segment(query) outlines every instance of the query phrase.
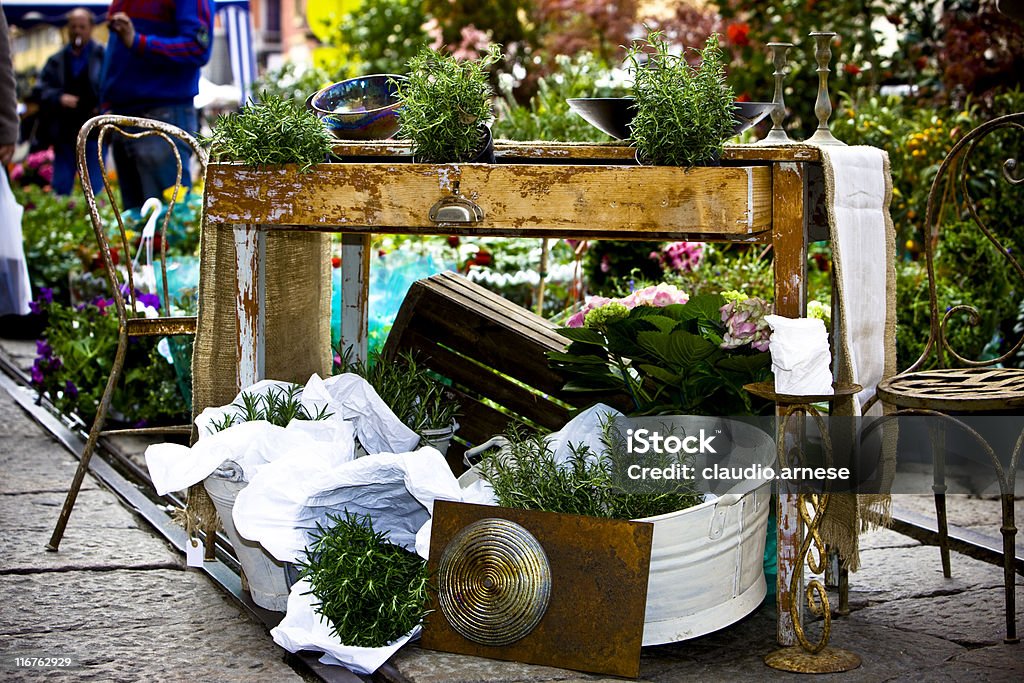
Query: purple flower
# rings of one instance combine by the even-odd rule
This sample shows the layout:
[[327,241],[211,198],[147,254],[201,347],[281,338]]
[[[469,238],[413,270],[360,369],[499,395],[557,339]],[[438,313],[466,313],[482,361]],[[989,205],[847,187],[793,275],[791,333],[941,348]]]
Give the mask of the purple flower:
[[78,398],[78,390],[75,384],[70,380],[66,380],[64,390],[64,394],[65,398],[74,399]]
[[53,303],[53,289],[46,287],[41,287],[39,290],[39,298],[40,302],[45,303]]
[[43,358],[48,359],[52,356],[52,348],[46,339],[36,340],[36,345],[37,355]]
[[30,311],[32,314],[39,315],[42,313],[42,308],[37,301],[31,301],[29,304]]
[[45,377],[38,358],[34,363],[31,369],[31,381],[33,385],[41,386],[43,384]]
[[155,310],[159,310],[160,304],[160,300],[159,295],[137,291],[136,296],[137,301],[143,304],[144,306],[152,308]]

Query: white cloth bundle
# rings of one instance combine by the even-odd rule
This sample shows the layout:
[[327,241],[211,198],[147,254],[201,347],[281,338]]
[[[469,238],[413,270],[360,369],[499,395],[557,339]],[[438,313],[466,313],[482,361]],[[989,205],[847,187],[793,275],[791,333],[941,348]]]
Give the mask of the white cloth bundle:
[[769,346],[775,380],[775,391],[782,394],[799,395],[833,395],[833,379],[830,371],[831,353],[826,329],[822,320],[813,318],[788,318],[776,315],[767,315],[766,319],[772,330]]

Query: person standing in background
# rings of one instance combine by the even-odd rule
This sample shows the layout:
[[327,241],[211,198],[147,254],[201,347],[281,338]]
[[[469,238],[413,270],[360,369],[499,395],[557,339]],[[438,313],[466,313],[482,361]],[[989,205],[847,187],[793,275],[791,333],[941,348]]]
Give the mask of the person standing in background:
[[[111,33],[106,52],[100,97],[102,110],[109,113],[160,120],[194,134],[199,127],[193,100],[198,91],[200,68],[209,60],[212,44],[212,2],[208,0],[112,0],[108,15],[108,25]],[[169,145],[159,137],[151,136],[136,140],[114,135],[111,141],[124,208],[140,208],[147,197],[160,197],[165,189],[174,185],[176,170],[175,158]],[[184,143],[177,143],[182,159],[182,181],[185,186],[191,185],[189,168],[190,151]]]
[[13,66],[9,35],[6,17],[0,11],[0,164],[5,168],[1,169],[6,173],[6,166],[11,163],[18,138],[19,120],[17,108],[16,83]]
[[[71,193],[77,168],[76,159],[76,147],[78,131],[87,120],[98,113],[101,72],[103,66],[104,48],[91,39],[94,26],[93,14],[79,7],[68,14],[68,43],[48,60],[40,76],[39,97],[42,108],[40,125],[47,127],[47,138],[52,141],[54,150],[54,172],[52,187],[57,195],[67,195]],[[90,181],[95,194],[103,187],[95,140],[91,140],[86,152]]]

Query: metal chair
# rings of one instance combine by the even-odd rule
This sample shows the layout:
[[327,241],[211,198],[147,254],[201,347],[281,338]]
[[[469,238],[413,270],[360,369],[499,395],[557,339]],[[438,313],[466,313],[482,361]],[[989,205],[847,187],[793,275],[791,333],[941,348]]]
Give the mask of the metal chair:
[[[87,203],[118,317],[118,343],[112,369],[90,430],[87,441],[58,520],[47,547],[51,551],[58,550],[90,461],[100,437],[118,434],[191,434],[192,425],[133,429],[103,430],[112,399],[123,371],[129,340],[136,337],[195,335],[197,323],[196,316],[171,317],[167,283],[166,254],[166,241],[169,219],[181,187],[182,156],[174,140],[180,141],[189,147],[205,173],[207,154],[192,136],[174,126],[158,121],[120,116],[102,115],[85,122],[79,133],[77,144],[78,166]],[[172,148],[177,164],[177,177],[166,214],[159,227],[162,284],[160,317],[148,318],[138,312],[135,284],[138,279],[131,258],[122,259],[125,268],[123,276],[115,266],[104,225],[99,216],[86,161],[86,141],[95,134],[98,141],[97,149],[106,194],[114,211],[118,223],[121,253],[127,255],[131,252],[122,215],[107,177],[101,150],[112,133],[135,139],[154,137],[162,139]]]
[[[1024,335],[1006,353],[990,360],[969,360],[952,347],[947,332],[953,318],[967,314],[970,324],[975,325],[981,320],[977,309],[967,304],[956,305],[943,312],[939,310],[936,281],[935,255],[944,205],[959,198],[973,223],[1011,265],[1020,285],[1024,285],[1024,270],[1012,251],[989,227],[978,212],[983,208],[976,199],[978,187],[972,174],[972,157],[981,142],[997,131],[1024,131],[1024,112],[996,118],[975,128],[954,145],[941,164],[931,186],[927,201],[925,247],[930,303],[930,331],[927,343],[920,357],[905,371],[880,383],[877,389],[879,400],[896,408],[894,415],[922,415],[938,417],[933,428],[940,431],[947,427],[964,428],[993,463],[998,479],[1002,504],[1002,525],[1006,613],[1006,642],[1020,642],[1016,634],[1014,583],[1014,473],[1019,462],[1024,435],[1017,439],[1008,467],[1004,468],[987,442],[978,433],[955,416],[985,414],[1024,415],[1024,369],[1001,366],[1012,358],[1024,344]],[[947,490],[942,451],[935,447],[933,483],[943,573],[948,579],[951,575],[945,495]],[[1005,181],[1013,188],[1020,188],[1024,182],[1014,158],[1004,162],[999,182]]]

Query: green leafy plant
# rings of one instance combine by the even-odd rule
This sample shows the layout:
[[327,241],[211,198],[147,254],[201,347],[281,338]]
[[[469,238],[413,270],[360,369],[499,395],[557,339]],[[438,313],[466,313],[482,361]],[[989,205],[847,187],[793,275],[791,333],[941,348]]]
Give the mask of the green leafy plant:
[[429,162],[446,162],[463,161],[474,156],[482,141],[482,129],[492,118],[491,104],[492,92],[486,69],[501,59],[500,46],[491,44],[486,55],[477,60],[458,61],[454,56],[425,48],[409,61],[407,81],[396,81],[397,98],[402,104],[399,113],[399,137],[411,140],[416,159]]
[[700,63],[696,67],[687,61],[687,53],[696,51],[689,47],[683,54],[673,54],[669,44],[660,32],[653,31],[648,34],[646,44],[634,43],[627,52],[634,78],[633,94],[636,112],[631,126],[632,138],[641,160],[659,165],[690,166],[714,160],[720,155],[725,141],[734,126],[734,94],[725,81],[725,71],[717,34],[710,36],[703,49],[699,51]]
[[481,476],[490,484],[500,505],[507,507],[620,519],[638,519],[680,510],[699,504],[703,499],[692,481],[681,482],[675,487],[660,486],[656,491],[625,490],[615,482],[626,481],[622,471],[628,466],[626,446],[613,421],[602,423],[602,453],[594,453],[584,444],[569,444],[570,456],[563,462],[557,461],[544,436],[515,424],[506,436],[507,444],[499,451],[490,451],[480,463]]
[[[32,303],[33,310],[47,314],[47,324],[43,339],[36,342],[37,355],[31,370],[32,385],[66,415],[76,413],[85,421],[93,420],[113,364],[118,340],[118,319],[114,312],[112,299],[99,298],[90,303],[74,307],[55,302],[49,289],[43,288],[38,301]],[[134,340],[128,347],[124,372],[112,400],[112,415],[130,424],[181,422],[186,419],[189,408],[178,390],[174,368],[157,350],[157,339]]]
[[237,161],[256,168],[282,164],[296,164],[303,173],[310,171],[313,166],[324,161],[331,152],[333,138],[316,116],[294,101],[265,91],[258,102],[252,102],[239,112],[220,116],[210,136],[204,140],[211,145],[211,157],[224,161]]
[[372,353],[366,363],[345,362],[347,370],[363,377],[403,423],[421,435],[426,430],[445,429],[451,427],[459,410],[459,405],[451,391],[424,367],[418,363],[413,353],[409,351],[400,354],[395,360],[384,359],[380,353]]
[[426,562],[417,555],[389,542],[387,532],[375,532],[368,516],[361,517],[346,511],[343,517],[329,515],[329,528],[318,523],[314,538],[305,552],[305,560],[299,563],[300,577],[309,581],[311,594],[318,600],[313,609],[329,621],[332,633],[342,644],[360,647],[383,647],[411,630],[426,617],[428,574]]
[[702,295],[677,303],[678,295],[658,288],[638,291],[626,299],[607,301],[587,312],[576,315],[569,323],[579,325],[579,316],[583,314],[583,326],[562,328],[558,331],[571,342],[565,351],[548,353],[550,364],[568,379],[565,390],[589,392],[623,391],[632,399],[636,414],[676,413],[683,414],[751,415],[765,413],[771,405],[754,398],[743,389],[743,384],[765,380],[770,376],[770,357],[767,351],[768,328],[763,316],[771,310],[765,301],[738,293]]
[[301,403],[300,398],[302,391],[302,386],[293,384],[286,387],[271,387],[263,394],[243,391],[238,402],[231,404],[242,412],[235,414],[226,414],[218,421],[211,422],[210,430],[217,433],[238,423],[263,420],[280,427],[285,427],[293,420],[301,420],[316,421],[328,419],[333,414],[326,411],[326,406],[320,407],[316,412],[310,413]]

